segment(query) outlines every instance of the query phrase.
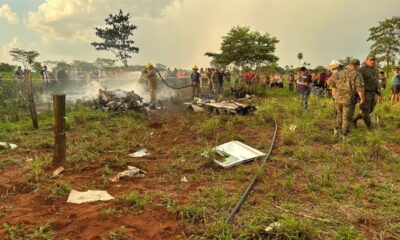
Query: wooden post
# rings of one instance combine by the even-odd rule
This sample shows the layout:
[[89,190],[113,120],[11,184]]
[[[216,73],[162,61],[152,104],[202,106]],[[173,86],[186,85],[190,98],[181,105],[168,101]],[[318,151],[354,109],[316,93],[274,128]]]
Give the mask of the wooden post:
[[55,136],[54,141],[54,148],[53,163],[56,164],[60,164],[64,162],[65,162],[66,156],[66,126],[65,122],[66,96],[64,95],[53,95],[53,101],[55,120],[55,128],[54,132]]
[[29,104],[29,108],[31,115],[33,127],[34,129],[38,129],[39,128],[36,110],[34,100],[32,82],[32,75],[30,70],[25,70],[24,77],[25,75],[25,86],[27,91],[27,95]]

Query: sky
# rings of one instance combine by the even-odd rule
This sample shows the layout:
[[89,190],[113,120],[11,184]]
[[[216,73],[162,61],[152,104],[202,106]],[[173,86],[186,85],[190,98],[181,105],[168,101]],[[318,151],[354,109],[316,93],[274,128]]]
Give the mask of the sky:
[[97,58],[114,58],[111,53],[95,50],[89,43],[100,40],[95,36],[93,26],[104,26],[104,20],[110,13],[115,14],[121,9],[132,16],[131,22],[137,26],[133,38],[139,50],[139,54],[134,54],[129,64],[161,63],[169,67],[190,69],[194,65],[205,67],[209,66],[210,58],[204,56],[204,52],[218,52],[224,35],[228,33],[233,26],[248,26],[251,30],[270,34],[280,39],[276,51],[280,66],[291,65],[298,66],[297,53],[302,52],[304,56],[303,62],[309,62],[313,66],[321,65],[327,66],[332,59],[342,59],[348,56],[363,60],[368,53],[371,43],[366,41],[369,33],[368,29],[376,25],[384,19],[399,15],[399,7],[398,0],[245,0],[0,0],[0,62],[13,63],[8,50],[15,48],[38,51],[40,55],[38,61],[54,60],[71,62],[75,60],[83,60],[92,62]]

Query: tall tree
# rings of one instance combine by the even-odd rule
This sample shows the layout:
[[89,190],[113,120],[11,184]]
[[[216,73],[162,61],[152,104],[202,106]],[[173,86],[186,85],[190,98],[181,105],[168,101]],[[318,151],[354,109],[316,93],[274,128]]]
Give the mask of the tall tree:
[[16,48],[14,48],[9,52],[13,60],[14,61],[19,62],[23,65],[25,69],[31,69],[32,64],[35,62],[35,58],[39,56],[39,53],[35,51],[28,51]]
[[115,64],[115,60],[111,59],[99,58],[98,57],[94,63],[95,66],[101,69],[112,68]]
[[[388,67],[394,60],[396,56],[400,51],[400,17],[393,17],[379,22],[378,26],[372,27],[369,30],[370,34],[367,40],[372,42],[371,53],[380,56],[384,57],[385,60]],[[389,68],[387,68],[387,76],[389,73]]]
[[131,54],[138,53],[139,49],[138,47],[134,46],[134,42],[131,38],[135,29],[138,28],[129,21],[131,17],[129,13],[125,15],[121,9],[119,13],[114,15],[110,14],[108,18],[104,19],[107,27],[101,28],[95,27],[96,32],[95,33],[103,42],[92,42],[91,45],[95,47],[96,50],[111,51],[115,54],[116,58],[122,62],[125,67],[129,66],[128,65],[128,59],[131,58]]
[[250,66],[250,67],[270,64],[274,63],[279,59],[274,54],[276,48],[276,44],[280,41],[276,38],[267,33],[263,34],[256,31],[250,31],[250,27],[242,27],[238,26],[231,29],[227,35],[222,37],[223,40],[220,49],[221,53],[215,53],[207,52],[205,55],[213,58],[212,63],[215,65],[226,65],[233,64],[239,67]]
[[301,65],[301,61],[303,58],[303,52],[302,54],[301,52],[297,54],[297,57],[299,61],[299,68]]

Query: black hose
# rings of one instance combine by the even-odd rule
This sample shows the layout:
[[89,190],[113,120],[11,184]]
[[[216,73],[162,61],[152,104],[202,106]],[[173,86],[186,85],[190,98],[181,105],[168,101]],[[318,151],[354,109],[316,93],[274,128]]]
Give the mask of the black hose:
[[269,150],[267,154],[262,161],[262,162],[259,168],[249,184],[246,189],[243,193],[233,209],[232,210],[226,219],[226,221],[228,224],[232,223],[233,219],[238,212],[240,211],[241,207],[245,201],[250,192],[251,191],[264,168],[266,164],[267,159],[269,158],[272,152],[275,143],[278,127],[277,123],[274,119],[275,128],[271,144]]
[[191,87],[193,86],[193,84],[187,85],[180,87],[176,87],[172,86],[165,81],[165,80],[160,73],[157,68],[154,67],[155,70],[164,84],[169,87],[173,89],[179,90],[180,89]]

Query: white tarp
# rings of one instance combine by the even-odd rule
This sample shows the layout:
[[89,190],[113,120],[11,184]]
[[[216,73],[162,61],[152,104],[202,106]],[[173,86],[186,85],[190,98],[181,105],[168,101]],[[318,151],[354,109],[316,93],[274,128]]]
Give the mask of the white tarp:
[[2,148],[6,149],[13,150],[17,148],[17,145],[15,144],[10,143],[6,142],[0,142],[0,149]]
[[134,153],[128,155],[131,157],[138,158],[150,155],[150,154],[147,149],[143,148],[145,149],[142,149]]
[[253,160],[260,157],[265,156],[266,154],[258,150],[238,141],[232,141],[218,146],[212,149],[215,152],[221,155],[222,156],[226,156],[225,161],[221,161],[215,160],[213,161],[224,168],[229,168],[242,163]]
[[114,197],[109,194],[105,191],[97,190],[89,190],[85,192],[80,192],[75,190],[71,190],[67,202],[70,203],[79,204],[91,202],[100,201],[108,201],[114,199]]

